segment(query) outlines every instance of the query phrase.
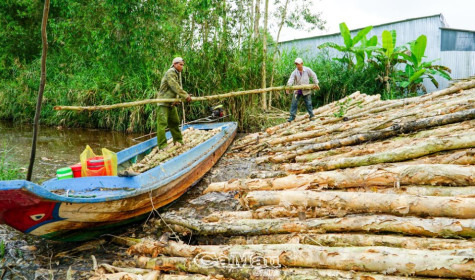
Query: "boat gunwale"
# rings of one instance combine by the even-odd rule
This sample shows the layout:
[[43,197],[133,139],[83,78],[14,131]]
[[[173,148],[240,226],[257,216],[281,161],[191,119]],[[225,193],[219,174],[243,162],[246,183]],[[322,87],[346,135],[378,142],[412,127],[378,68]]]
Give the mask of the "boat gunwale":
[[[187,151],[137,176],[133,177],[102,176],[65,179],[59,181],[54,179],[44,182],[41,186],[37,184],[24,180],[0,181],[0,191],[5,190],[22,189],[32,195],[36,196],[40,199],[59,202],[74,203],[98,203],[108,201],[118,200],[143,194],[162,187],[184,175],[202,162],[226,142],[229,137],[236,131],[238,125],[234,122],[222,122],[224,123],[201,124],[185,126],[183,129],[191,127],[198,129],[209,130],[219,128],[223,129],[219,133]],[[124,188],[133,188],[133,191],[127,190],[119,190],[117,194],[113,196],[85,197],[74,197],[55,194],[52,189],[47,188],[60,183],[66,185],[71,182],[75,179],[74,184],[89,183],[95,183],[95,187],[105,186],[108,182],[114,185],[120,185]],[[140,143],[118,152],[118,164],[122,163],[147,150],[155,146],[147,146],[156,142],[156,137]],[[193,158],[190,163],[177,170],[172,174],[163,178],[160,178],[146,185],[146,177],[149,177],[160,169],[163,170],[169,165],[171,166],[193,153],[198,153]],[[127,156],[127,151],[137,149],[141,144],[148,148],[138,150],[134,153]],[[204,152],[197,152],[208,145],[210,146]],[[161,179],[157,187],[156,182]],[[13,187],[11,185],[18,185]]]

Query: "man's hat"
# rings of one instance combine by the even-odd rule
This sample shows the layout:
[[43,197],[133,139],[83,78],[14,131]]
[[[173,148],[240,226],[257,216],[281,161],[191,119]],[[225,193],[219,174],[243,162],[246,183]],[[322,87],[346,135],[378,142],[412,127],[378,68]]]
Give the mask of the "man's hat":
[[294,63],[300,64],[304,63],[303,62],[302,58],[296,58]]
[[177,63],[184,62],[183,58],[179,57],[175,57],[172,62],[172,63],[171,67],[175,66],[173,65]]

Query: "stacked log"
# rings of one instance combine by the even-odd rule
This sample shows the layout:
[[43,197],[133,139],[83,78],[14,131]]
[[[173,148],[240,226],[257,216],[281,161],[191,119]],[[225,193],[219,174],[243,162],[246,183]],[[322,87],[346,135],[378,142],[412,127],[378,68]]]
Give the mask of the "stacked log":
[[[181,273],[177,279],[423,279],[475,279],[475,81],[471,80],[441,91],[418,97],[389,101],[357,92],[341,100],[313,110],[317,118],[309,120],[307,116],[298,116],[295,121],[269,128],[265,131],[248,135],[235,142],[227,156],[255,162],[257,168],[251,178],[209,183],[203,194],[209,196],[216,192],[228,192],[237,205],[233,210],[208,212],[180,210],[163,213],[154,223],[166,234],[160,240],[148,239],[130,241],[128,253],[135,257],[134,266],[147,272],[160,271],[158,278]],[[340,109],[340,104],[346,104],[344,117],[337,113]]]
[[162,149],[156,147],[147,155],[140,161],[136,163],[129,167],[128,171],[141,173],[146,171],[174,157],[179,155],[200,144],[207,140],[219,132],[219,129],[207,130],[201,130],[190,127],[182,132],[183,138],[183,144],[177,143],[173,143],[173,139],[169,139],[166,147]]

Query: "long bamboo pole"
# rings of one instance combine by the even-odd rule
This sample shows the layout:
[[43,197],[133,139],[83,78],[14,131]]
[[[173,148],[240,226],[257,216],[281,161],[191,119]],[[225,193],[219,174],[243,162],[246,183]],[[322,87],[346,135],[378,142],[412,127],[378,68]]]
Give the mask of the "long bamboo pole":
[[46,82],[46,61],[48,45],[47,40],[47,36],[46,29],[49,12],[50,2],[49,0],[46,0],[44,4],[43,16],[42,20],[41,33],[42,42],[43,50],[42,48],[41,67],[41,73],[40,84],[37,101],[34,119],[33,133],[32,146],[30,156],[30,160],[28,168],[27,176],[27,180],[31,181],[33,169],[36,153],[36,148],[37,138],[39,127],[39,121],[41,110],[43,95]]
[[[107,110],[137,106],[148,104],[159,103],[166,103],[181,102],[181,99],[145,99],[145,100],[130,102],[114,104],[110,105],[88,106],[55,106],[54,109],[57,110],[88,111],[103,110]],[[192,97],[192,101],[205,101],[217,99],[221,99],[230,97],[234,97],[244,95],[262,93],[273,91],[288,90],[296,90],[300,89],[304,90],[313,89],[318,90],[319,86],[316,84],[308,84],[310,85],[287,86],[273,87],[261,89],[248,90],[244,91],[231,92],[223,94],[199,97]]]

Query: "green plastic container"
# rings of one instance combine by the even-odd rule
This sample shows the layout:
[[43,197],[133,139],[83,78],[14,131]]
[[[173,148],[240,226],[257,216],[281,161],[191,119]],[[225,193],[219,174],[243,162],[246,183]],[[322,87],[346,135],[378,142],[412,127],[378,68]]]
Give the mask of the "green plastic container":
[[73,178],[73,172],[71,168],[69,167],[65,167],[57,170],[57,179],[59,180],[64,179]]

